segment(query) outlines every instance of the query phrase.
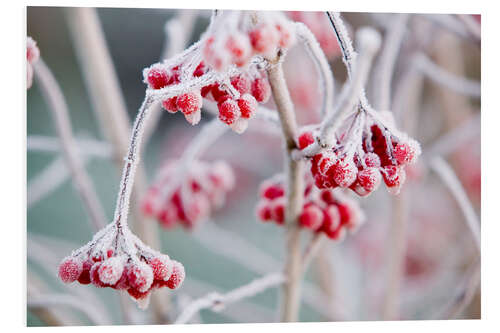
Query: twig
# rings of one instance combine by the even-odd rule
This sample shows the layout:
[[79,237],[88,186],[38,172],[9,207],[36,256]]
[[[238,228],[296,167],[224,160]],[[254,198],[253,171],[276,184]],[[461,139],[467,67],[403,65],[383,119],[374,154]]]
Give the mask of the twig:
[[99,202],[97,194],[91,181],[83,166],[72,132],[67,105],[62,92],[56,80],[50,70],[42,59],[38,59],[40,60],[35,64],[34,69],[37,81],[40,85],[41,90],[48,104],[54,120],[59,138],[62,145],[63,155],[73,177],[77,190],[83,201],[86,209],[91,221],[96,229],[100,229],[106,225],[106,217],[103,209]]
[[94,309],[91,304],[84,303],[80,298],[64,294],[36,294],[30,296],[27,303],[29,309],[43,309],[53,307],[68,307],[73,308],[80,311],[86,315],[92,324],[101,325],[107,324],[107,321],[102,321],[101,317],[98,312],[94,311]]
[[303,273],[305,273],[310,263],[317,253],[321,248],[324,242],[325,236],[321,233],[316,233],[311,239],[311,240],[306,249],[303,255],[302,269]]
[[466,223],[472,235],[474,242],[479,253],[481,252],[480,231],[480,223],[475,213],[471,202],[470,202],[464,189],[458,178],[448,163],[440,156],[435,157],[429,162],[431,167],[441,179],[448,188],[458,204],[460,209],[465,217]]
[[481,87],[480,82],[453,74],[431,61],[425,54],[421,53],[415,57],[415,66],[424,74],[433,81],[455,92],[468,96],[477,98],[481,98]]
[[481,41],[481,26],[475,19],[474,20],[470,14],[456,14],[457,18],[463,23],[470,35],[474,37],[476,41]]
[[282,68],[281,57],[282,55],[280,51],[277,58],[270,61],[267,72],[273,95],[282,127],[285,145],[286,198],[285,217],[286,229],[287,257],[285,265],[285,274],[287,277],[287,281],[284,287],[284,299],[282,315],[282,320],[288,322],[297,320],[299,308],[301,271],[300,270],[301,261],[300,254],[300,229],[297,223],[297,219],[303,204],[304,188],[302,168],[303,170],[303,161],[296,161],[291,158],[292,151],[296,148],[295,138],[297,137],[297,125],[292,102],[286,84]]
[[203,309],[211,309],[215,311],[221,311],[226,305],[242,300],[240,299],[251,297],[266,290],[266,289],[278,286],[284,282],[285,278],[282,273],[273,273],[262,277],[261,277],[252,281],[248,284],[237,288],[225,294],[220,294],[216,292],[209,293],[209,294],[192,302],[186,307],[175,321],[175,324],[182,324],[186,323],[196,314]]
[[464,26],[464,25],[460,20],[453,16],[449,14],[426,14],[422,16],[432,22],[438,25],[457,36],[473,42],[479,45],[480,41],[480,37],[479,39],[475,35],[470,32],[468,27]]
[[[103,158],[107,158],[111,157],[111,147],[106,143],[94,139],[81,137],[80,138],[76,135],[75,139],[80,155],[85,156],[93,156]],[[27,151],[33,151],[58,153],[62,150],[59,138],[40,135],[29,135],[27,138]]]
[[326,115],[333,109],[334,89],[334,80],[331,68],[325,55],[315,37],[313,34],[305,24],[297,22],[295,25],[298,37],[301,38],[307,50],[317,69],[320,79],[319,84],[323,98],[321,111],[321,115]]
[[392,79],[397,58],[405,35],[407,24],[411,14],[395,14],[387,31],[387,36],[379,58],[379,62],[375,70],[374,76],[376,81],[374,85],[374,98],[375,108],[382,110],[389,110],[391,98],[391,89]]

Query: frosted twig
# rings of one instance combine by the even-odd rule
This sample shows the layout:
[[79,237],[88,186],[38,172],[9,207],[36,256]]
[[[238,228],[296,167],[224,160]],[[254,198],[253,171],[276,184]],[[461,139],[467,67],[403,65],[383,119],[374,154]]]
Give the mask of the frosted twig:
[[319,84],[323,98],[321,111],[321,115],[326,115],[333,109],[334,89],[334,78],[330,66],[326,57],[315,37],[313,34],[305,24],[296,22],[295,24],[297,35],[303,42],[318,71],[320,82]]
[[103,209],[98,199],[97,194],[91,181],[83,166],[72,132],[67,105],[62,92],[56,80],[50,70],[41,58],[34,67],[36,77],[54,119],[56,129],[62,145],[63,155],[73,177],[77,190],[83,201],[85,207],[92,223],[96,229],[100,229],[106,225],[106,217]]
[[[107,143],[89,138],[79,137],[76,135],[75,139],[80,155],[92,157],[93,156],[103,158],[109,158],[111,155],[111,147]],[[59,153],[62,149],[59,138],[40,135],[29,135],[27,138],[27,151],[33,151]]]
[[325,238],[325,236],[321,233],[316,233],[311,239],[303,255],[302,269],[303,273],[305,273],[310,263],[315,256],[318,251],[319,250],[320,250]]
[[469,30],[460,20],[453,16],[449,14],[426,14],[422,16],[432,22],[438,25],[459,37],[472,41],[476,44],[480,42],[480,39],[473,35]]
[[[28,209],[59,187],[70,175],[67,165],[63,157],[57,157],[44,169],[29,181],[27,195],[27,207]],[[84,167],[88,160],[87,156],[82,156],[81,161]]]
[[470,35],[474,37],[477,41],[481,42],[481,26],[475,19],[474,20],[470,14],[456,14],[457,18],[463,23]]
[[410,14],[392,14],[396,16],[391,21],[390,25],[387,30],[387,36],[383,47],[379,57],[379,61],[375,69],[375,76],[374,95],[375,107],[380,110],[388,110],[390,105],[391,97],[391,91],[392,79],[397,58],[399,52],[405,35],[407,23],[409,20]]
[[255,295],[264,291],[269,288],[275,287],[283,283],[285,279],[282,273],[273,273],[262,277],[261,277],[252,281],[248,284],[237,288],[225,294],[220,294],[216,292],[209,293],[209,294],[190,303],[182,312],[175,321],[175,324],[183,324],[187,322],[202,309],[211,309],[214,311],[219,311],[227,305],[241,300],[242,299],[255,296]]
[[423,157],[425,159],[430,159],[436,156],[444,156],[454,151],[461,146],[472,139],[479,137],[481,128],[481,116],[478,114],[467,121],[444,134],[434,141],[432,145],[424,150]]
[[445,185],[446,185],[457,202],[465,218],[468,227],[471,233],[478,252],[481,252],[480,231],[480,222],[476,215],[473,207],[461,183],[451,167],[443,158],[438,156],[433,158],[429,163],[431,167],[441,179]]
[[281,60],[283,54],[279,51],[276,59],[268,60],[269,64],[267,72],[274,100],[276,104],[285,142],[285,159],[286,191],[285,221],[287,229],[286,233],[287,255],[285,266],[285,273],[287,281],[284,287],[284,300],[283,305],[282,320],[288,322],[297,320],[300,297],[301,266],[300,247],[300,229],[297,222],[303,203],[304,196],[303,167],[303,161],[296,161],[291,158],[292,151],[296,148],[295,138],[297,137],[297,125],[293,105],[291,99],[284,77]]
[[109,323],[103,320],[99,312],[95,311],[95,308],[90,304],[86,303],[79,298],[72,296],[64,294],[36,294],[34,295],[30,295],[27,302],[28,308],[33,309],[47,308],[54,307],[68,307],[73,308],[80,311],[86,315],[92,324],[99,325],[104,325]]
[[431,80],[448,88],[458,93],[477,98],[481,98],[481,87],[480,82],[452,74],[430,60],[425,54],[422,53],[415,57],[415,66]]

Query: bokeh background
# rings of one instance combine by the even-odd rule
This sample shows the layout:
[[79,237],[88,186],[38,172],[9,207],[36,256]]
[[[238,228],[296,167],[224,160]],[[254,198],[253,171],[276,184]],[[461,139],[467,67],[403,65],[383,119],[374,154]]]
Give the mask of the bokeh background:
[[[184,263],[187,274],[186,282],[181,289],[171,293],[173,318],[186,303],[211,291],[226,291],[246,283],[259,276],[279,269],[284,262],[284,231],[275,225],[259,223],[254,213],[259,183],[282,169],[281,141],[275,136],[249,131],[242,136],[227,132],[203,157],[208,160],[224,158],[235,168],[237,185],[229,195],[225,205],[208,221],[192,232],[179,229],[165,231],[158,226],[157,232],[161,240],[161,251]],[[408,250],[401,308],[401,319],[440,319],[440,311],[458,292],[475,257],[475,250],[459,209],[447,190],[425,165],[421,165],[407,185],[412,198],[408,231]],[[384,261],[384,244],[391,225],[391,197],[382,189],[370,196],[359,200],[369,219],[361,231],[339,244],[329,243],[323,250],[326,261],[318,262],[307,273],[300,317],[300,321],[353,320],[380,320],[380,304],[387,279]],[[82,295],[101,312],[102,323],[119,324],[123,322],[117,291],[78,285],[65,286],[57,277],[57,263],[73,249],[91,240],[93,232],[82,204],[69,177],[54,177],[54,185],[50,192],[27,207],[28,254],[27,267],[28,275],[37,279],[45,294],[65,294]],[[144,97],[145,85],[142,81],[142,69],[158,61],[166,41],[164,30],[165,23],[176,14],[175,10],[151,9],[98,8],[98,13],[124,96],[129,115],[132,120]],[[56,77],[68,102],[74,134],[79,138],[91,138],[104,142],[77,59],[63,8],[53,7],[27,7],[27,34],[37,41],[41,55]],[[165,113],[142,155],[148,179],[152,180],[157,169],[166,158],[179,156],[200,127],[192,127],[178,114],[173,115]],[[442,112],[436,85],[426,82],[415,136],[425,147],[445,132],[479,114],[479,101],[472,100],[469,112],[454,123],[449,121],[449,110]],[[231,306],[218,313],[204,309],[197,320],[206,323],[248,322],[276,322],[279,297],[278,287]],[[110,158],[90,157],[85,163],[107,215],[111,219],[114,209],[120,174]],[[460,149],[462,158],[455,155],[453,163],[479,213],[480,193],[480,136]],[[27,93],[27,136],[56,137],[53,121],[35,80],[33,87]],[[54,152],[27,150],[27,181],[29,189],[43,170],[51,165],[59,154]],[[320,283],[317,266],[328,265],[336,278],[326,283],[334,289],[335,300],[343,315],[336,318],[325,310],[324,299],[331,291],[325,290],[325,283]],[[459,51],[463,53],[466,76],[480,80],[480,51],[466,42],[461,42]],[[345,15],[353,30],[364,24],[376,25],[377,20],[364,13],[349,13]],[[59,308],[75,325],[90,325],[92,321],[80,311]],[[208,23],[210,12],[199,12],[191,39],[195,42]],[[479,292],[470,306],[460,314],[460,318],[478,318],[480,314]],[[343,82],[345,74],[341,60],[333,55],[330,60],[337,81]],[[299,105],[299,118],[303,124],[314,119],[307,103],[296,100]],[[133,307],[135,323],[149,323],[150,314]],[[45,324],[28,309],[28,326],[40,326]],[[403,61],[397,68],[400,72],[406,67]],[[211,117],[204,114],[200,126]],[[305,61],[304,70],[313,71]],[[300,99],[300,94],[292,94],[295,99]]]

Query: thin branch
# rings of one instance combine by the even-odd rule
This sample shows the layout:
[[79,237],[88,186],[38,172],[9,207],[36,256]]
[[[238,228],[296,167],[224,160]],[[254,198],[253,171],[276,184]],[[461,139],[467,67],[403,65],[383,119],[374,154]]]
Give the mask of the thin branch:
[[460,20],[453,16],[449,14],[426,14],[422,16],[432,22],[438,25],[457,36],[467,40],[469,40],[477,44],[481,43],[480,42],[480,37],[478,40],[478,37],[470,32],[468,27],[463,24]]
[[481,86],[480,82],[450,73],[432,61],[424,54],[422,53],[415,57],[415,66],[424,74],[433,81],[453,91],[470,97],[479,98],[481,97]]
[[477,41],[481,42],[481,25],[469,14],[456,14],[457,18],[463,23],[470,35],[474,37]]
[[480,223],[478,217],[477,217],[472,204],[468,198],[465,190],[450,165],[442,158],[438,156],[433,158],[430,162],[431,167],[441,179],[448,188],[458,204],[465,218],[468,227],[472,235],[474,242],[479,253],[481,252],[480,229]]
[[[79,153],[82,156],[93,156],[103,158],[107,158],[111,157],[111,149],[110,145],[104,142],[89,138],[79,137],[76,134],[75,140],[78,147]],[[27,138],[27,150],[30,151],[57,153],[62,152],[62,149],[59,138],[40,135],[29,135]]]
[[387,36],[379,58],[379,62],[375,70],[375,77],[376,83],[374,86],[375,91],[374,94],[375,107],[380,110],[389,110],[391,98],[391,91],[392,79],[396,62],[405,34],[410,15],[411,14],[392,14],[396,16],[391,21],[391,23],[387,30]]
[[209,294],[192,302],[185,308],[176,320],[174,324],[183,324],[187,322],[202,309],[211,309],[214,311],[220,311],[227,305],[241,300],[245,298],[252,297],[270,288],[278,286],[284,282],[285,278],[282,273],[273,273],[262,277],[261,277],[252,281],[248,284],[237,288],[225,294],[220,294],[216,292],[209,293]]
[[310,263],[320,249],[321,249],[325,239],[325,236],[321,233],[316,233],[311,239],[303,255],[302,269],[303,273],[305,273]]
[[321,94],[323,97],[321,112],[323,116],[327,114],[333,109],[334,92],[334,81],[333,74],[327,59],[320,45],[317,41],[314,35],[305,24],[297,22],[295,25],[297,35],[303,42],[307,50],[317,69],[319,75],[320,81],[319,85],[321,90]]
[[62,145],[63,155],[73,177],[77,190],[83,201],[85,207],[92,223],[96,229],[100,229],[107,224],[104,210],[99,202],[97,194],[91,181],[83,166],[72,132],[67,105],[62,92],[56,80],[50,70],[41,58],[34,67],[36,77],[54,119],[56,129]]
[[282,55],[280,51],[277,58],[270,61],[267,70],[268,77],[282,127],[283,134],[285,141],[285,154],[286,192],[285,220],[287,231],[286,230],[287,257],[285,265],[285,274],[287,277],[287,281],[284,287],[284,298],[282,316],[282,320],[288,322],[297,320],[299,308],[300,294],[301,268],[300,247],[300,229],[297,223],[297,220],[303,205],[304,193],[303,170],[303,161],[296,161],[291,158],[291,153],[296,147],[295,139],[297,136],[297,125],[293,106],[290,95],[285,82],[281,60]]

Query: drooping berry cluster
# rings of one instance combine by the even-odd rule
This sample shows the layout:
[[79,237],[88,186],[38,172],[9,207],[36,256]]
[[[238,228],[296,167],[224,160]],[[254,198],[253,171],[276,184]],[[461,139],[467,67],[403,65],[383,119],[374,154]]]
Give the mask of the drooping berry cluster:
[[[357,202],[339,192],[335,192],[331,189],[323,189],[321,190],[313,186],[313,181],[310,175],[306,174],[306,183],[304,204],[298,220],[300,226],[318,233],[323,233],[332,240],[341,240],[345,237],[346,231],[354,232],[364,221],[364,215]],[[260,220],[264,222],[273,221],[279,225],[283,225],[285,221],[285,206],[286,202],[284,185],[280,176],[266,180],[262,183],[260,189],[260,200],[257,206],[257,215]]]
[[311,12],[291,11],[286,13],[292,20],[304,23],[311,31],[314,34],[327,58],[331,59],[336,57],[341,54],[339,45],[335,36],[331,31],[331,25],[327,17],[324,12]]
[[[379,117],[368,118],[369,113],[358,113],[352,117],[352,122],[347,122],[344,131],[339,135],[336,144],[330,149],[322,151],[311,158],[311,172],[314,178],[316,186],[321,189],[338,187],[349,188],[361,196],[367,196],[378,188],[383,179],[390,194],[398,194],[406,178],[405,166],[415,163],[421,152],[419,143],[394,129],[394,123],[391,112],[380,112]],[[298,138],[299,149],[304,149],[315,141],[313,131],[305,131]]]
[[[208,218],[212,212],[221,207],[225,200],[226,193],[234,187],[234,176],[231,167],[223,161],[218,161],[211,164],[198,161],[191,163],[188,170],[182,170],[183,166],[177,161],[168,161],[160,172],[156,180],[149,190],[141,205],[145,214],[156,218],[164,228],[171,228],[179,224],[188,229],[192,229]],[[187,173],[181,176],[178,171]]]
[[27,89],[28,89],[32,86],[33,76],[33,64],[38,61],[40,54],[40,52],[36,44],[36,40],[35,42],[31,37],[27,37],[27,54],[26,52],[27,58]]
[[168,255],[162,254],[146,246],[126,228],[118,227],[113,222],[95,235],[92,241],[62,260],[59,266],[58,274],[63,283],[71,283],[76,281],[84,285],[91,284],[99,288],[110,288],[121,291],[126,291],[138,303],[139,307],[144,308],[148,306],[150,293],[154,290],[165,287],[176,290],[182,283],[185,276],[185,270],[181,263],[170,259]]
[[202,39],[176,58],[152,65],[143,71],[144,82],[148,84],[149,89],[158,90],[169,87],[177,92],[162,101],[163,108],[172,113],[181,111],[188,122],[194,125],[200,121],[203,97],[217,102],[219,119],[238,133],[244,132],[248,125],[248,120],[255,115],[259,103],[267,103],[272,92],[262,65],[263,61],[262,57],[271,54],[276,54],[278,48],[286,48],[292,45],[294,38],[294,32],[290,22],[281,13],[255,13],[259,19],[252,19],[250,12],[236,11],[224,11],[215,18]]

